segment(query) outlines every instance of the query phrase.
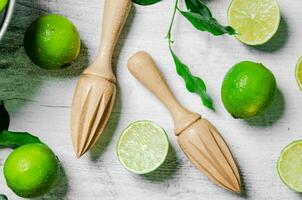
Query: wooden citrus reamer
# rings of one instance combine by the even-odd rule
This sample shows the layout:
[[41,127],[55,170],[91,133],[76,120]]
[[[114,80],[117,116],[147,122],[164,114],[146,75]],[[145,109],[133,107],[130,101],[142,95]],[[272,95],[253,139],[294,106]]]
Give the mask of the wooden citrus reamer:
[[71,134],[74,148],[77,158],[81,156],[93,146],[104,129],[110,115],[115,100],[116,92],[116,88],[115,84],[116,80],[112,70],[112,56],[116,44],[131,7],[131,0],[105,0],[104,6],[103,21],[100,47],[96,59],[92,65],[85,70],[77,84],[74,94],[72,106],[71,119]]
[[157,96],[160,100],[169,110],[174,120],[175,129],[175,133],[178,138],[178,143],[187,156],[196,167],[206,175],[215,183],[220,186],[233,192],[240,193],[241,185],[238,169],[232,155],[220,134],[214,126],[208,121],[202,118],[199,114],[190,112],[179,103],[163,79],[151,56],[145,52],[138,52],[129,59],[128,63],[128,67],[131,73],[145,86]]

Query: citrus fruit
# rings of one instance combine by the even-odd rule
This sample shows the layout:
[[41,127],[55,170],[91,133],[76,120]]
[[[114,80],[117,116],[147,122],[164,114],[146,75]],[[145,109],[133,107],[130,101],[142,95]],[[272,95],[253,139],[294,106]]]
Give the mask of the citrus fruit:
[[243,43],[249,45],[260,45],[265,43],[273,37],[277,31],[280,23],[281,16],[279,6],[276,0],[232,0],[228,10],[228,19],[229,25],[233,27],[237,32],[236,38]]
[[53,152],[44,144],[27,144],[16,149],[10,154],[5,162],[4,167],[4,174],[8,187],[16,194],[21,197],[30,198],[37,197],[42,195],[49,191],[54,185],[57,181],[59,176],[59,163],[57,158]]
[[157,169],[165,160],[168,154],[169,144],[167,136],[164,130],[160,127],[154,123],[150,121],[136,121],[128,126],[121,135],[117,144],[117,155],[119,160],[124,167],[130,171],[137,174],[144,174],[149,173]]
[[3,11],[6,6],[8,2],[8,0],[0,0],[0,12]]
[[226,75],[223,81],[222,85],[221,94],[223,103],[228,112],[235,118],[250,118],[255,116],[259,114],[265,110],[272,102],[275,96],[276,91],[277,87],[275,78],[271,71],[261,64],[249,61],[243,61],[233,66]]
[[279,176],[284,183],[290,188],[295,191],[300,192],[302,192],[302,140],[298,140],[300,141],[295,141],[290,144],[283,149],[280,156],[277,164],[277,168]]
[[295,69],[295,74],[296,80],[301,91],[302,89],[302,57],[301,57],[298,62]]
[[76,59],[79,53],[81,43],[79,34],[75,26],[68,19],[63,16],[55,14],[50,14],[45,16],[40,17],[30,25],[25,34],[24,39],[24,46],[27,54],[32,61],[37,65],[43,68],[48,69],[58,69],[70,63]]

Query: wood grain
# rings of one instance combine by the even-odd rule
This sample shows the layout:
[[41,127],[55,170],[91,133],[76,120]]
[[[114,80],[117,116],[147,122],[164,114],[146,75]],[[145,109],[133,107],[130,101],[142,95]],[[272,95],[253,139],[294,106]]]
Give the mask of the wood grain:
[[[79,160],[74,157],[69,132],[69,118],[73,89],[84,67],[91,63],[97,51],[100,31],[98,27],[103,11],[103,0],[59,0],[55,1],[35,0],[17,0],[16,12],[7,34],[0,44],[0,98],[4,99],[11,116],[11,130],[30,131],[37,135],[55,151],[61,161],[65,174],[58,188],[41,199],[50,200],[70,199],[75,200],[113,199],[150,200],[158,199],[163,200],[179,199],[186,200],[196,199],[207,200],[217,199],[222,200],[250,199],[257,200],[296,200],[301,199],[300,195],[291,191],[281,183],[276,171],[276,162],[282,148],[292,141],[302,138],[301,107],[302,97],[294,78],[294,66],[301,55],[302,37],[301,21],[302,13],[301,0],[279,0],[283,18],[278,35],[269,45],[259,48],[246,47],[230,36],[213,37],[208,34],[195,31],[188,22],[178,15],[176,19],[176,26],[174,30],[175,50],[185,63],[189,64],[193,73],[203,78],[208,86],[209,93],[213,98],[217,111],[214,113],[203,107],[198,96],[187,92],[182,80],[176,75],[174,65],[168,50],[165,37],[171,14],[173,1],[165,0],[153,6],[147,7],[136,6],[132,9],[114,56],[114,64],[118,81],[117,100],[103,137],[92,151]],[[173,122],[165,108],[131,76],[126,67],[128,58],[137,50],[147,50],[154,56],[166,79],[178,99],[187,107],[200,113],[214,123],[223,134],[239,165],[246,190],[246,197],[236,196],[215,186],[192,165],[178,147],[173,134]],[[273,71],[277,79],[279,90],[278,96],[274,104],[266,114],[254,120],[249,121],[235,120],[223,108],[220,98],[220,86],[225,73],[234,64],[243,60],[252,60],[263,63]],[[79,60],[70,67],[59,71],[45,71],[34,66],[25,55],[22,40],[26,27],[37,17],[48,12],[63,14],[73,21],[79,29],[84,46]],[[155,121],[167,131],[173,149],[170,158],[160,170],[154,174],[146,176],[138,176],[131,174],[120,165],[115,154],[115,145],[122,130],[131,122],[139,119],[146,119]],[[222,22],[226,22],[226,11],[230,1],[214,0],[208,2],[214,13]],[[19,199],[7,188],[2,173],[0,173],[0,192],[5,194],[12,200]],[[0,150],[0,172],[10,150]]]

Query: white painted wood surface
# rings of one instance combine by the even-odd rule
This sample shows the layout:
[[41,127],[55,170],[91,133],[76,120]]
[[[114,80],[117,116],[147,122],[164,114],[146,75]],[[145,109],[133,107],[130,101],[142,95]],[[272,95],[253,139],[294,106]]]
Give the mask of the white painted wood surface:
[[[302,0],[279,0],[283,18],[278,35],[266,47],[256,48],[246,46],[229,36],[215,37],[194,30],[189,23],[177,15],[174,32],[175,49],[182,59],[190,66],[193,73],[200,76],[206,81],[210,95],[213,97],[217,111],[213,113],[202,106],[198,96],[187,92],[182,81],[176,74],[167,46],[165,36],[170,19],[173,1],[165,0],[153,6],[147,7],[134,6],[131,12],[114,57],[118,82],[118,91],[116,104],[106,131],[94,149],[78,161],[73,153],[69,130],[70,108],[74,86],[80,73],[93,59],[98,46],[103,0],[58,0],[54,1],[38,0],[17,0],[16,12],[8,32],[0,45],[0,98],[4,99],[11,116],[11,130],[32,132],[37,135],[56,152],[64,169],[64,175],[58,187],[48,195],[38,199],[57,200],[61,199],[84,200],[103,199],[160,200],[177,199],[188,200],[195,199],[210,200],[214,199],[225,200],[241,199],[268,200],[297,200],[302,198],[300,194],[295,193],[282,184],[276,172],[276,162],[283,147],[294,140],[302,138],[301,108],[302,94],[298,89],[294,77],[294,67],[301,53],[302,39],[301,21],[302,17]],[[163,106],[131,76],[126,67],[127,59],[137,50],[147,50],[153,55],[177,97],[190,109],[201,113],[209,119],[220,129],[239,164],[247,193],[242,196],[234,195],[214,185],[188,161],[178,147],[173,133],[172,120]],[[220,86],[225,73],[234,64],[243,60],[251,60],[262,62],[274,72],[278,81],[279,93],[274,104],[266,114],[252,121],[235,120],[223,108],[220,98]],[[80,58],[69,68],[58,71],[45,71],[33,65],[25,55],[22,42],[25,29],[37,17],[48,12],[63,14],[75,23],[79,30],[83,41],[83,47]],[[139,119],[147,119],[155,121],[167,131],[174,152],[160,170],[149,176],[139,176],[131,174],[120,165],[115,154],[115,145],[122,130],[131,122]],[[219,20],[226,23],[226,11],[230,0],[213,0],[208,3]],[[2,173],[0,173],[0,193],[5,193],[11,200],[20,199],[7,188]],[[10,150],[1,149],[0,156],[0,171]]]

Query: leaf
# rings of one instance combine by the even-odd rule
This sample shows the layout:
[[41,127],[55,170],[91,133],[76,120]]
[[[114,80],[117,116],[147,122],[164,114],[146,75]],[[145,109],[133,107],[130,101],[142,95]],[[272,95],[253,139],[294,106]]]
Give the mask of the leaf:
[[4,105],[3,101],[0,101],[0,132],[4,130],[8,130],[10,118],[8,113]]
[[38,137],[34,136],[29,133],[25,132],[17,132],[5,131],[7,130],[0,132],[0,147],[3,147],[16,148],[23,145],[27,144],[36,143],[42,143],[39,139]]
[[147,5],[151,5],[156,3],[162,0],[132,0],[133,2],[137,4],[146,6]]
[[202,31],[206,31],[211,33],[216,36],[225,34],[226,33],[230,35],[234,35],[237,33],[236,32],[232,27],[228,26],[224,26],[220,24],[219,23],[215,18],[211,17],[202,16],[202,15],[196,13],[183,11],[178,9],[181,14],[189,21],[190,21],[193,26],[197,29]]
[[185,0],[186,8],[187,6],[188,11],[195,13],[199,13],[200,15],[208,17],[212,17],[212,14],[210,10],[205,4],[205,3],[200,0]]
[[186,87],[190,92],[198,94],[201,98],[202,101],[204,105],[210,109],[215,110],[213,106],[213,103],[210,97],[207,95],[206,90],[206,86],[203,80],[196,76],[192,75],[188,67],[183,63],[180,60],[173,51],[171,47],[171,45],[169,48],[173,58],[174,62],[176,66],[177,73],[184,79],[186,86]]

